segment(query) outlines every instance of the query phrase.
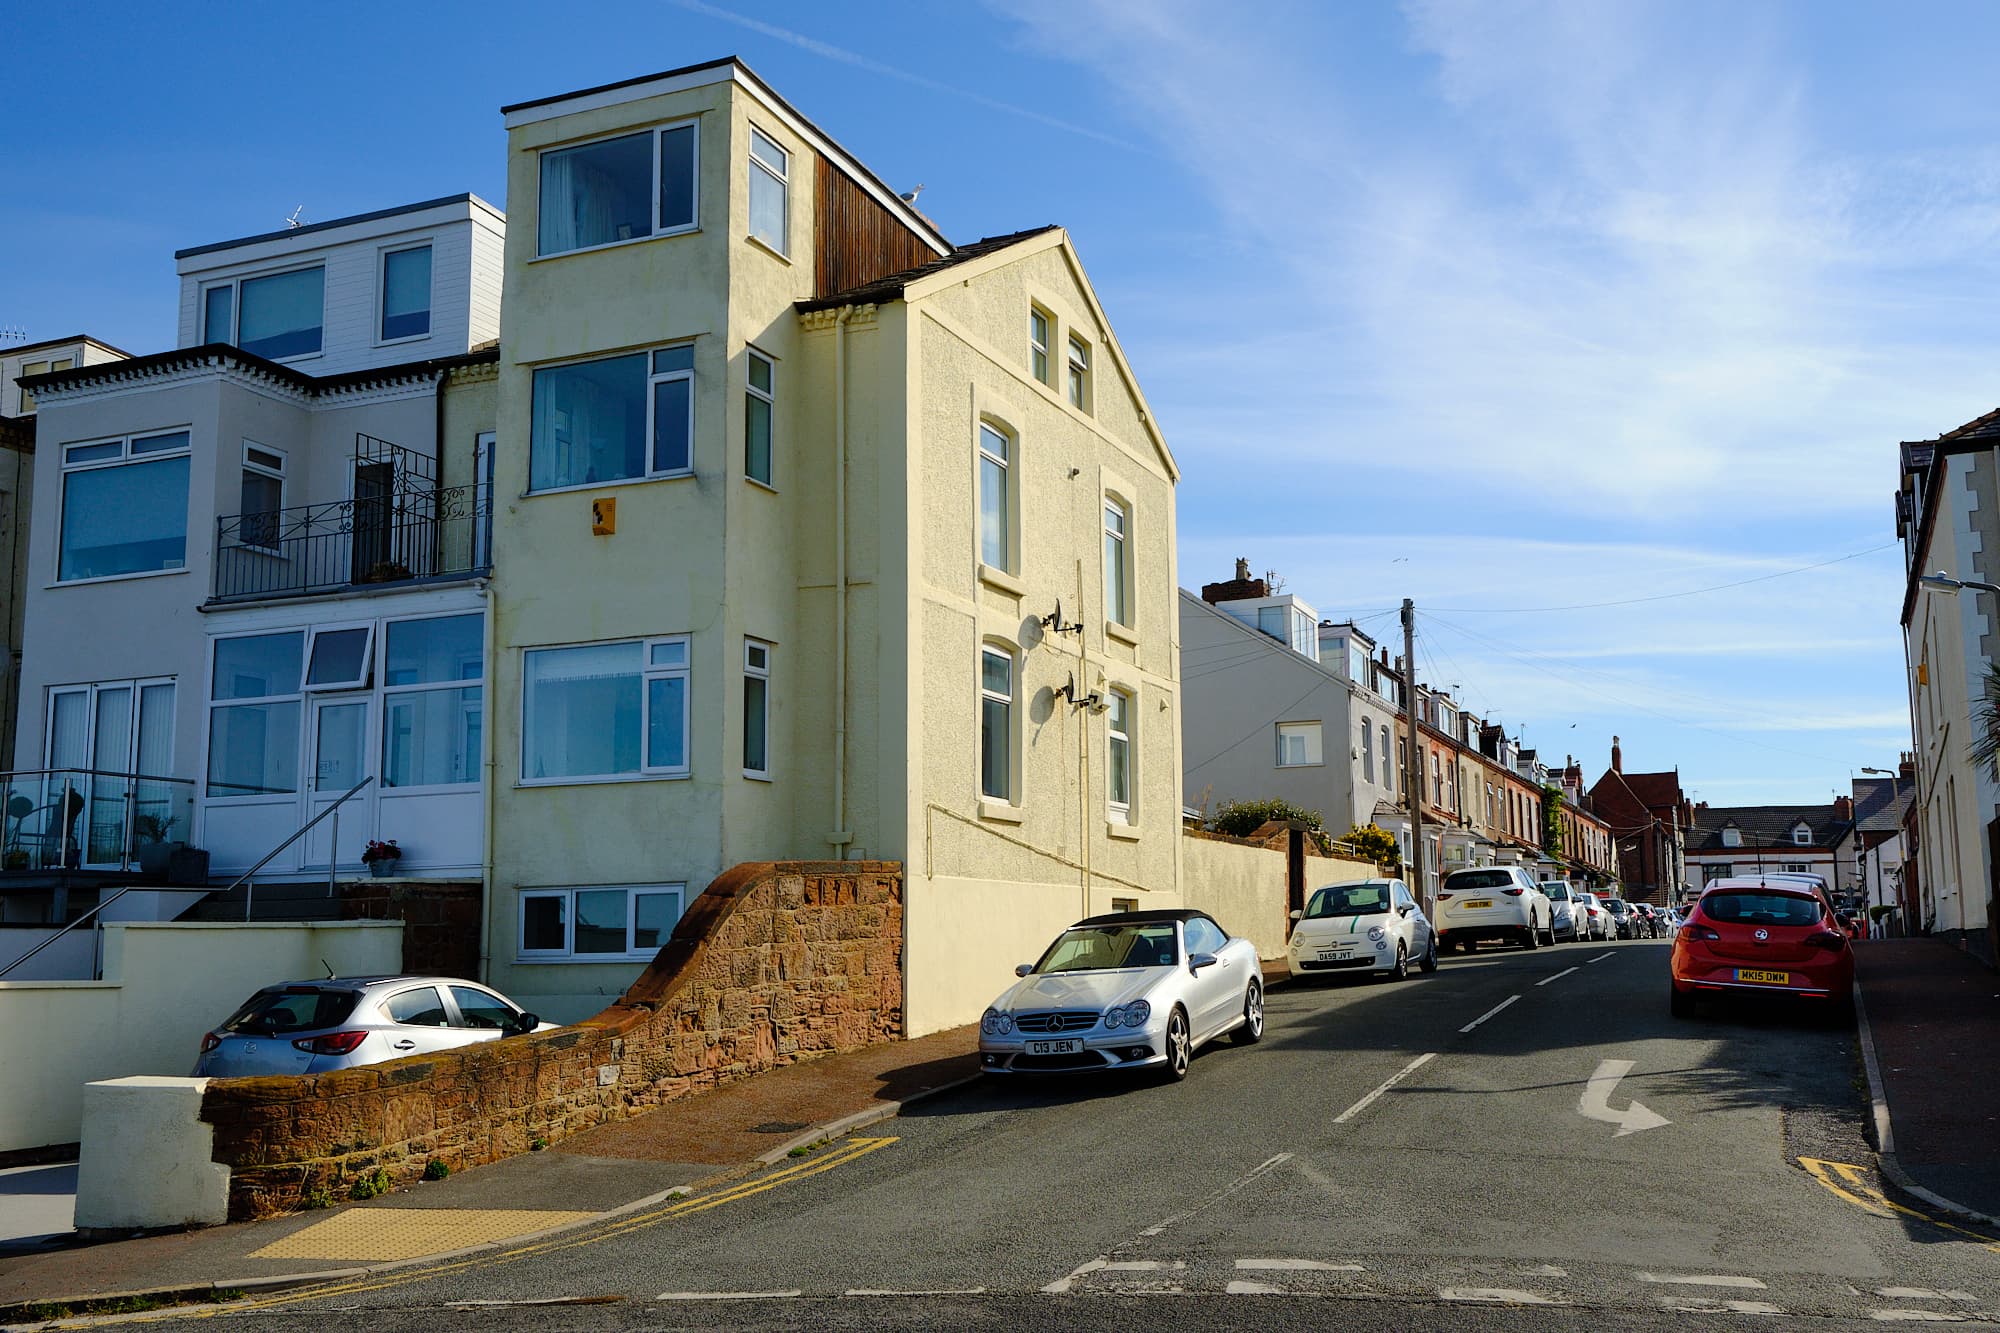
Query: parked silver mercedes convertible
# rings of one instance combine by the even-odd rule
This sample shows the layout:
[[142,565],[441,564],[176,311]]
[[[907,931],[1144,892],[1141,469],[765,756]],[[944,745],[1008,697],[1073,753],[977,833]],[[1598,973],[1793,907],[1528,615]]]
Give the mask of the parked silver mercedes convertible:
[[1255,1043],[1263,1033],[1264,1001],[1258,952],[1249,941],[1228,935],[1211,917],[1194,909],[1120,913],[1088,918],[1063,931],[1038,962],[1017,967],[1018,980],[982,1016],[980,1046],[983,1071],[994,1074],[1156,1069],[1170,1079],[1185,1078],[1193,1052],[1214,1038],[1234,1032],[1239,1042]]

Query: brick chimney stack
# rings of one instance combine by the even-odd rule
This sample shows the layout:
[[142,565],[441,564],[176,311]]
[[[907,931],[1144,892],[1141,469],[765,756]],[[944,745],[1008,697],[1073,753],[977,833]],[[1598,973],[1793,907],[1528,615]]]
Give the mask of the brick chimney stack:
[[1267,580],[1250,578],[1250,565],[1248,559],[1239,557],[1235,562],[1235,578],[1226,582],[1205,584],[1201,591],[1202,600],[1210,604],[1222,602],[1265,598],[1270,595]]
[[1847,795],[1840,795],[1835,798],[1834,805],[1834,813],[1837,820],[1851,822],[1854,814],[1852,797]]
[[1611,767],[1614,772],[1622,773],[1622,751],[1619,737],[1614,735],[1611,748]]

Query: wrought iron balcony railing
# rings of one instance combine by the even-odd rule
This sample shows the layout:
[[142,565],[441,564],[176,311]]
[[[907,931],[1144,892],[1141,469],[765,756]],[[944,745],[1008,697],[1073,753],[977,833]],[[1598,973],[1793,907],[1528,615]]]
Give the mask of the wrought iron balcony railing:
[[491,495],[486,485],[387,490],[334,502],[218,518],[214,598],[224,600],[309,595],[369,584],[394,584],[476,574],[490,567]]

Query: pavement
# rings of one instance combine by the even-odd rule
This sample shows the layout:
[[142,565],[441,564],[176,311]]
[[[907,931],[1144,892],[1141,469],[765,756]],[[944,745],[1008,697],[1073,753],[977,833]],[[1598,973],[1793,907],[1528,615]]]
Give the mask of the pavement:
[[272,1290],[518,1244],[637,1211],[776,1162],[975,1074],[977,1027],[969,1026],[905,1042],[887,1043],[775,1070],[579,1134],[550,1147],[363,1202],[266,1220],[82,1244],[73,1233],[75,1163],[0,1170],[0,1323],[27,1306],[100,1302],[137,1293],[201,1294],[219,1290]]
[[1869,1072],[1878,1102],[1876,1131],[1885,1174],[1918,1197],[1981,1221],[2000,1218],[2000,1081],[1994,1075],[1996,1052],[2000,1052],[2000,973],[1941,939],[1920,937],[1859,942],[1855,949],[1864,1033],[1872,1052]]

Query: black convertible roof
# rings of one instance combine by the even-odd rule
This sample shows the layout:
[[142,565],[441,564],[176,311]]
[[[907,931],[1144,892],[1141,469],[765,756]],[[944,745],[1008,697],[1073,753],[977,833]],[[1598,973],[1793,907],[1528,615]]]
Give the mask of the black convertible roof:
[[1168,922],[1183,922],[1198,918],[1211,918],[1209,913],[1198,909],[1182,908],[1119,912],[1090,917],[1076,923],[1075,926],[1096,926],[1122,924],[1138,924]]

